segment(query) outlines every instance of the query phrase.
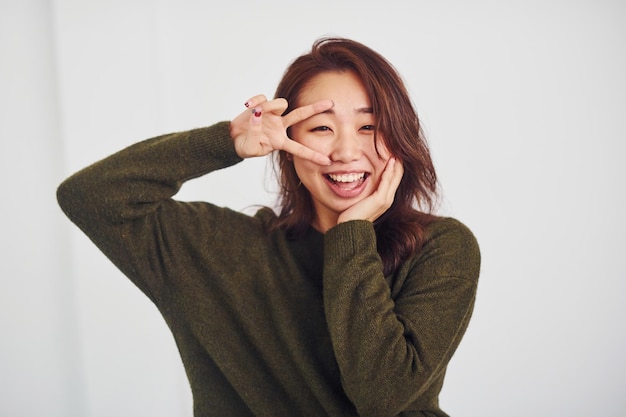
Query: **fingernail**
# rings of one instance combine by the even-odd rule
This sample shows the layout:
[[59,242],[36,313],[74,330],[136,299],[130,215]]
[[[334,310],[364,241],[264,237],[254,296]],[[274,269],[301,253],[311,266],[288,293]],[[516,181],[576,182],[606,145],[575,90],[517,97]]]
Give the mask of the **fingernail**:
[[261,115],[261,111],[258,111],[254,110],[254,116],[256,117],[260,117]]
[[250,102],[246,102],[244,103],[245,107],[249,107],[250,106]]

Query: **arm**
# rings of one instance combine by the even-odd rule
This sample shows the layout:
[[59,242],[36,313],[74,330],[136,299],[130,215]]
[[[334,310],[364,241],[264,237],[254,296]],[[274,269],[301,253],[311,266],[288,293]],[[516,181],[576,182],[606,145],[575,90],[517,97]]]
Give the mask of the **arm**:
[[287,105],[286,101],[279,99],[268,101],[261,95],[247,101],[256,111],[246,110],[229,123],[223,122],[210,127],[157,137],[133,145],[75,174],[59,186],[57,193],[59,204],[70,219],[84,231],[106,256],[154,301],[158,298],[160,285],[166,277],[166,265],[181,264],[181,257],[172,254],[176,247],[186,247],[188,241],[182,242],[184,234],[211,237],[215,234],[207,219],[213,219],[213,224],[219,224],[219,217],[224,211],[207,204],[178,203],[171,199],[185,181],[238,162],[243,158],[266,155],[275,150],[286,150],[325,164],[328,158],[289,139],[286,134],[286,127],[332,106],[332,102],[326,101],[298,108],[286,115],[282,115]]
[[[58,202],[65,213],[106,255],[154,301],[157,296],[154,282],[159,280],[159,272],[154,260],[163,260],[157,245],[161,236],[159,225],[164,207],[179,205],[180,209],[175,212],[188,217],[184,223],[192,223],[192,208],[171,200],[184,181],[233,164],[241,160],[235,152],[229,133],[229,123],[223,122],[210,127],[166,135],[140,142],[110,156],[76,173],[62,183],[57,190]],[[145,276],[151,276],[152,284],[144,280]],[[132,260],[132,254],[142,254]]]
[[439,380],[462,337],[473,308],[480,262],[478,247],[472,233],[458,222],[449,219],[441,222],[416,259],[401,268],[395,279],[404,279],[399,290],[394,286],[394,295],[382,274],[382,263],[376,251],[376,242],[373,225],[366,221],[353,221],[340,224],[328,231],[325,240],[324,296],[327,319],[345,390],[362,416],[393,416],[405,411]]

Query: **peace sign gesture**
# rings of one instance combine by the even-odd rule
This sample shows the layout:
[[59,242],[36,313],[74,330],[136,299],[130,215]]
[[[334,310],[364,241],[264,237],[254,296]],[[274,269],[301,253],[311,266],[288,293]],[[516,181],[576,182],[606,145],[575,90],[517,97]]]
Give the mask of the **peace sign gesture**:
[[266,155],[275,150],[283,150],[304,159],[310,160],[321,165],[329,165],[331,161],[328,157],[301,144],[289,138],[286,132],[287,128],[314,115],[330,109],[333,105],[332,100],[324,100],[313,104],[300,107],[283,116],[282,115],[288,106],[287,100],[280,98],[268,101],[263,94],[252,98],[245,103],[248,109],[231,121],[230,128],[230,135],[234,142],[236,152],[242,158],[246,158]]

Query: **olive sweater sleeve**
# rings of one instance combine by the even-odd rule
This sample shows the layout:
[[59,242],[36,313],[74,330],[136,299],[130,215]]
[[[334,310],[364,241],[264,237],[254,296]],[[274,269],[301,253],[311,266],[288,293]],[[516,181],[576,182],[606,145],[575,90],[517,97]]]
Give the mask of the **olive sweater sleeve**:
[[235,150],[229,135],[229,122],[219,122],[213,126],[160,136],[134,144],[76,173],[64,181],[57,189],[57,199],[63,211],[100,249],[113,262],[149,297],[155,302],[158,298],[160,274],[163,268],[155,263],[164,261],[163,247],[167,246],[160,229],[162,208],[166,205],[180,205],[179,209],[167,211],[185,217],[178,224],[193,224],[199,208],[174,201],[170,198],[177,193],[184,182],[212,171],[229,166],[241,161]]
[[396,275],[401,280],[390,286],[383,275],[382,261],[377,253],[373,223],[362,221],[353,221],[339,224],[326,233],[324,247],[324,301],[327,320],[345,391],[357,408],[360,416],[394,416],[419,406],[419,399],[429,390],[438,390],[446,367],[465,331],[473,308],[479,271],[480,255],[475,238],[465,226],[453,219],[440,219],[429,228],[427,240],[419,254],[400,269]]

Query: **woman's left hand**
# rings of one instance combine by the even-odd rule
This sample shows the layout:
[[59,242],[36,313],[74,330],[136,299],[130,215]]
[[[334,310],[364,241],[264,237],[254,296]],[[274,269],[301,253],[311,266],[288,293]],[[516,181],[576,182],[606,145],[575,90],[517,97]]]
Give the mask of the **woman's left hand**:
[[377,189],[371,195],[347,209],[339,215],[337,223],[346,222],[350,220],[368,220],[373,222],[377,219],[390,208],[394,200],[395,194],[400,184],[404,171],[402,163],[392,156],[387,162],[385,169],[382,175]]

